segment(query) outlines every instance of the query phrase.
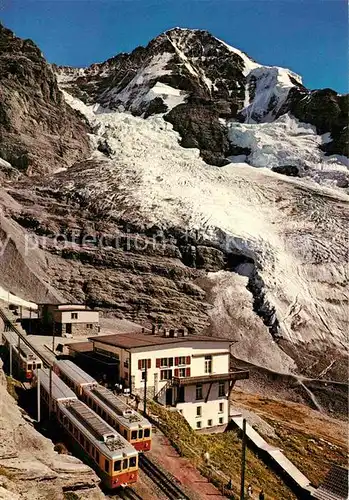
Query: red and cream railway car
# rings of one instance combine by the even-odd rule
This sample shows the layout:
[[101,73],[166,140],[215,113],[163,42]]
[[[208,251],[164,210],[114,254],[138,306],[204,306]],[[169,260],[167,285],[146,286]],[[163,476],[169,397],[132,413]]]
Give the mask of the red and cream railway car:
[[107,423],[89,407],[77,398],[75,393],[53,372],[51,382],[50,382],[49,370],[40,369],[39,374],[39,382],[42,399],[48,403],[51,390],[52,410],[55,414],[59,423],[73,444],[86,458],[88,462],[96,471],[105,487],[112,489],[136,482],[138,478],[138,452],[120,435]]
[[108,423],[139,451],[149,451],[151,448],[152,430],[152,426],[150,422],[115,395],[108,389],[102,386],[94,379],[71,361],[69,360],[59,360],[54,363],[54,370],[74,391],[82,400]]

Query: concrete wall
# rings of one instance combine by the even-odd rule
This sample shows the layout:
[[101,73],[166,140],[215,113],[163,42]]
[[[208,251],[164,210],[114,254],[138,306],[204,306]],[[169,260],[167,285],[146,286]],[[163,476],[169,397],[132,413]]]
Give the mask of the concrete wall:
[[[64,311],[56,310],[53,314],[53,318],[55,322],[66,323],[84,323],[86,324],[99,323],[99,311],[80,310],[82,311]],[[72,318],[72,315],[76,315],[77,313],[77,319]]]

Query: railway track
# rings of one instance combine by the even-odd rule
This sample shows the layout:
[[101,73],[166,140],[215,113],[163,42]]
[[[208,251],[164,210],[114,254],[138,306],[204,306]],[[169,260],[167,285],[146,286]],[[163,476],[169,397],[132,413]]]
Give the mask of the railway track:
[[[119,493],[118,491],[118,496],[123,499],[128,500],[142,500],[142,497],[136,493],[133,489],[129,487],[124,487]],[[111,496],[107,498],[116,498]]]
[[139,457],[139,466],[147,475],[165,494],[170,500],[190,500],[190,499],[168,475],[164,472],[153,462],[149,458],[142,453]]

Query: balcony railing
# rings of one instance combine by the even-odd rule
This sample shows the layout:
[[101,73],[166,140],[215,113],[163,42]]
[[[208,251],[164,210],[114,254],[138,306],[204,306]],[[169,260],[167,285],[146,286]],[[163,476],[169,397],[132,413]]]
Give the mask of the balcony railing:
[[172,377],[172,386],[180,386],[195,385],[201,383],[208,383],[230,381],[234,381],[248,379],[249,377],[249,370],[238,370],[230,372],[221,374],[206,374],[201,376],[181,377]]

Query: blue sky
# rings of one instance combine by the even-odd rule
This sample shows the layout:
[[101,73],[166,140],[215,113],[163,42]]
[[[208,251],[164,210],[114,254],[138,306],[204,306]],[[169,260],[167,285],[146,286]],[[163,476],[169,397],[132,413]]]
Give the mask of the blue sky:
[[285,66],[302,75],[306,86],[313,88],[331,87],[340,92],[348,92],[348,16],[346,0],[111,0],[0,0],[0,20],[19,36],[33,39],[39,46],[48,60],[55,63],[76,66],[84,66],[104,60],[122,51],[129,51],[139,45],[144,45],[155,36],[174,26],[205,29],[234,46],[245,51],[258,62],[269,65]]

